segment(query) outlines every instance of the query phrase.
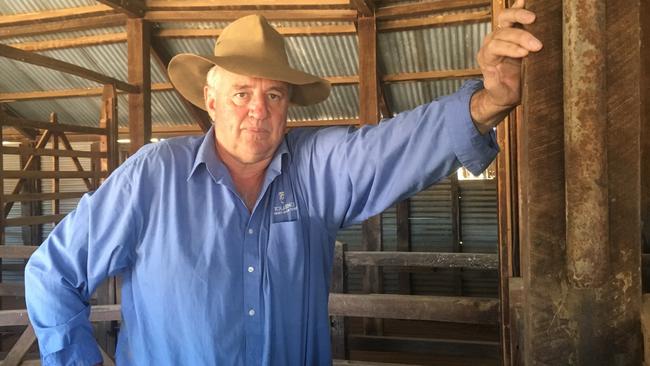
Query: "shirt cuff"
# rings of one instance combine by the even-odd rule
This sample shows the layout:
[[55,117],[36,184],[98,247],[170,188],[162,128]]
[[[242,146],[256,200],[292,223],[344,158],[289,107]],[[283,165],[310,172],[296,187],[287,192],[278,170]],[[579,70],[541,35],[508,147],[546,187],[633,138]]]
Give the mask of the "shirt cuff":
[[455,155],[462,165],[468,169],[474,175],[479,175],[487,168],[494,159],[499,151],[494,130],[490,130],[489,132],[483,135],[477,129],[471,117],[470,106],[470,101],[473,94],[484,87],[481,80],[470,80],[465,83],[456,93],[447,97],[445,108],[449,108],[449,113],[444,114],[449,117],[445,119],[445,129],[452,144]]

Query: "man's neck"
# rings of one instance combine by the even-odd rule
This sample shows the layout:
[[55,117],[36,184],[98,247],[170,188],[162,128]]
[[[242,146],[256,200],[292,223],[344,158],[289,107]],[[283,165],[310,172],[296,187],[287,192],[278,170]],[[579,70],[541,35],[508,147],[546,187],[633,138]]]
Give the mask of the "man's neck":
[[272,159],[272,157],[263,160],[259,162],[249,164],[241,162],[224,149],[217,143],[216,146],[217,153],[228,170],[231,176],[235,188],[246,205],[249,211],[252,212],[261,190],[266,171]]

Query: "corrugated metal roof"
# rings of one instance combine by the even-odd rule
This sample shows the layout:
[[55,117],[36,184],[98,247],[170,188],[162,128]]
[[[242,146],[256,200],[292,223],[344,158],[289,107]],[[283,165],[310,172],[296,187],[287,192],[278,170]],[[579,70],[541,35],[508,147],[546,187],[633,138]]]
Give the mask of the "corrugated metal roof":
[[406,82],[394,83],[386,85],[384,89],[390,104],[390,108],[393,113],[398,113],[415,108],[417,106],[445,95],[451,94],[461,86],[463,81],[456,79],[451,80],[438,80],[428,81]]
[[96,5],[99,3],[93,0],[64,0],[54,1],[32,0],[21,0],[17,1],[13,0],[0,0],[0,14],[7,15],[25,13],[44,11],[69,8]]

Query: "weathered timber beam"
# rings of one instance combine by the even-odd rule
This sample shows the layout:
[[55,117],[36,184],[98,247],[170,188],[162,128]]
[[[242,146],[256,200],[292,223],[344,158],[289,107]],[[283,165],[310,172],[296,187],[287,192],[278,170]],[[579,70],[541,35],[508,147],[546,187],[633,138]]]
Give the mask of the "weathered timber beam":
[[[94,322],[101,321],[106,321],[121,320],[120,305],[96,305],[91,308],[90,320]],[[0,326],[5,326],[28,325],[29,323],[27,310],[23,309],[18,310],[4,310],[0,311]]]
[[87,192],[56,192],[54,193],[37,193],[27,194],[23,193],[19,194],[9,194],[3,196],[3,202],[28,201],[58,200],[65,199],[77,199],[83,196]]
[[7,354],[5,358],[2,362],[2,366],[16,366],[20,365],[22,360],[25,356],[33,344],[36,340],[36,336],[33,328],[31,324],[28,324],[26,329],[21,335],[16,343],[10,350]]
[[349,251],[345,253],[345,262],[348,267],[359,266],[372,266],[423,267],[448,268],[466,268],[488,270],[498,269],[498,256],[494,254],[466,253],[445,253],[423,252],[393,252],[389,251],[375,252]]
[[396,31],[432,27],[460,23],[490,22],[491,18],[491,12],[488,10],[482,10],[469,13],[463,13],[442,15],[438,15],[422,18],[391,20],[378,21],[378,26],[377,30],[381,32],[390,31]]
[[381,20],[393,19],[403,17],[412,17],[426,15],[433,13],[450,11],[481,7],[486,7],[491,5],[491,0],[438,0],[436,1],[432,1],[404,4],[377,8],[375,12],[376,17]]
[[88,69],[52,58],[37,54],[28,52],[9,46],[0,44],[0,56],[35,65],[44,67],[74,75],[104,84],[114,84],[119,89],[132,93],[136,93],[140,90],[138,87]]
[[126,18],[123,14],[111,14],[109,15],[93,16],[89,16],[81,18],[43,23],[14,26],[0,27],[0,39],[15,37],[19,37],[56,32],[66,32],[107,27],[125,26]]
[[410,81],[436,80],[480,77],[482,74],[480,69],[467,69],[463,70],[450,70],[432,71],[422,72],[402,73],[385,75],[380,79],[386,83],[390,83]]
[[19,118],[9,116],[5,116],[1,123],[2,126],[21,127],[26,127],[44,130],[48,130],[52,132],[65,132],[105,135],[107,133],[106,129],[99,128],[64,124],[54,124],[46,122],[35,121]]
[[28,259],[31,255],[39,247],[33,246],[9,245],[0,245],[0,258],[7,259]]
[[[356,30],[353,24],[342,24],[324,25],[300,27],[275,27],[280,34],[287,36],[327,35],[355,34]],[[192,29],[184,28],[176,29],[170,28],[168,29],[158,29],[153,32],[153,37],[166,38],[217,38],[221,33],[223,29]]]
[[365,16],[370,17],[374,16],[375,11],[375,7],[372,0],[350,0],[350,6],[354,8],[358,11],[361,16]]
[[427,320],[434,321],[451,322],[477,324],[498,324],[498,300],[485,298],[435,296],[403,295],[375,294],[361,295],[345,294],[330,294],[329,301],[329,315],[391,319]]
[[113,12],[113,8],[103,5],[94,5],[91,6],[68,8],[45,11],[24,13],[9,15],[4,15],[0,17],[0,27],[9,27],[19,25],[58,21],[85,16],[93,16],[109,14]]
[[24,297],[25,289],[25,285],[22,283],[0,283],[0,296],[20,297]]
[[414,353],[423,354],[434,354],[438,356],[459,357],[479,357],[489,359],[499,359],[498,349],[499,343],[492,341],[475,341],[455,339],[439,339],[384,336],[380,337],[376,336],[368,336],[353,334],[348,335],[348,347],[355,350],[363,351],[386,352]]
[[56,49],[60,49],[100,45],[126,42],[127,36],[125,32],[115,33],[80,37],[42,41],[25,42],[9,44],[12,47],[25,51],[35,52]]
[[145,10],[145,4],[140,0],[96,0],[120,12],[125,14],[130,17],[143,17]]
[[150,52],[151,48],[150,39],[150,24],[142,19],[137,19],[131,18],[127,22],[128,46],[128,76],[129,82],[139,87],[139,92],[129,94],[128,103],[130,146],[131,153],[135,153],[138,149],[149,142],[151,138],[151,79]]
[[56,149],[38,149],[31,147],[23,146],[17,147],[1,146],[0,151],[3,154],[32,155],[41,156],[73,157],[96,158],[107,158],[107,152],[96,152],[76,150],[71,151]]
[[226,10],[214,11],[210,10],[206,11],[150,11],[146,12],[144,19],[153,22],[177,22],[200,21],[230,21],[253,13],[265,16],[268,20],[275,21],[284,20],[323,21],[327,20],[332,21],[354,21],[357,16],[357,12],[353,10],[337,9],[314,9],[296,10],[292,9],[290,10]]
[[213,9],[223,7],[238,7],[245,6],[256,7],[271,6],[275,7],[282,6],[341,6],[349,4],[349,0],[256,0],[246,1],[244,5],[240,0],[205,0],[201,1],[185,0],[181,1],[177,0],[146,0],[147,9],[152,10],[186,10],[199,8],[203,10],[208,9]]

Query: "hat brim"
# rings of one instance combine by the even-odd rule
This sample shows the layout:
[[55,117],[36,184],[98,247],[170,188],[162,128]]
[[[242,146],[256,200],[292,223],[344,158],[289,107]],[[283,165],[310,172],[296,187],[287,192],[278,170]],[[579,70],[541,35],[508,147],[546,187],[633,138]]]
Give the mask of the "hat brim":
[[324,100],[329,96],[331,88],[329,81],[313,75],[281,65],[275,65],[266,61],[234,56],[202,56],[187,53],[174,56],[168,66],[168,73],[172,84],[185,98],[198,107],[205,110],[203,87],[205,86],[207,73],[213,66],[217,65],[231,72],[247,76],[287,82],[292,85],[292,94],[291,103],[303,106],[315,104]]

